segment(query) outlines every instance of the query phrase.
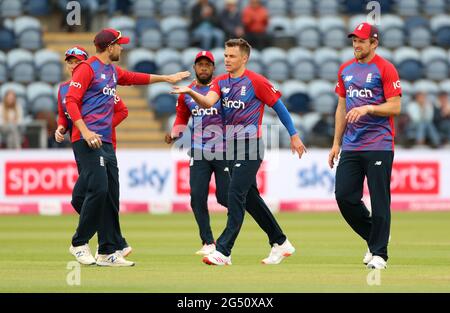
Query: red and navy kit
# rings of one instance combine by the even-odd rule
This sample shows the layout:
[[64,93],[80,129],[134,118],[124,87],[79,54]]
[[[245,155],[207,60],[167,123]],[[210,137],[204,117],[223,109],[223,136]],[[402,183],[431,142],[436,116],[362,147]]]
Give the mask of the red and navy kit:
[[281,95],[266,78],[256,73],[249,70],[245,70],[244,75],[233,79],[229,74],[224,74],[217,77],[212,83],[210,89],[220,96],[222,103],[222,108],[224,115],[224,125],[231,125],[235,127],[234,132],[230,132],[227,126],[227,139],[231,139],[260,138],[262,134],[261,131],[261,125],[264,112],[264,105],[272,106],[277,102]]
[[[93,56],[86,61],[79,64],[74,70],[72,78],[66,98],[66,104],[69,115],[73,121],[83,119],[88,129],[98,134],[102,135],[102,141],[112,143],[112,124],[115,100],[117,101],[116,88],[117,85],[145,85],[150,83],[150,75],[142,73],[128,72],[113,64],[103,64],[97,57]],[[72,143],[82,139],[80,131],[75,127],[72,134]]]
[[[196,149],[204,150],[206,149],[210,151],[214,148],[217,151],[223,151],[223,127],[222,108],[221,101],[218,101],[213,107],[205,109],[200,107],[190,95],[186,94],[181,94],[178,98],[176,109],[176,119],[174,123],[174,128],[187,125],[190,117],[192,116],[193,120],[193,125],[191,133],[191,148]],[[192,83],[188,86],[193,90],[205,96],[209,92],[210,88],[209,86],[202,86]]]
[[[367,63],[360,63],[355,58],[343,64],[340,68],[338,74],[338,80],[335,91],[340,97],[346,98],[346,106],[347,112],[353,108],[368,105],[378,105],[386,102],[386,99],[396,96],[400,96],[402,92],[400,85],[399,76],[396,69],[391,63],[376,54],[373,59]],[[342,151],[385,151],[394,150],[394,139],[395,133],[393,117],[385,117],[368,114],[363,116],[355,123],[347,124],[343,138],[342,147]]]
[[[58,92],[58,125],[63,125],[68,132],[72,135],[73,124],[67,111],[66,102],[66,97],[69,87],[70,81],[60,84]],[[128,109],[125,104],[118,95],[115,100],[114,111],[112,125],[112,142],[115,150],[117,145],[116,138],[116,132],[115,127],[121,123],[128,115]]]

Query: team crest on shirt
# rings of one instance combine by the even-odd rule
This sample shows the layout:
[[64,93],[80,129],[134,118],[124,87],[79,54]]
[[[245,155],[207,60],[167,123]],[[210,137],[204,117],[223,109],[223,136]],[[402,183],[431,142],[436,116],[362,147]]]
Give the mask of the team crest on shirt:
[[246,86],[242,86],[241,89],[241,93],[240,94],[241,96],[245,96],[246,94]]
[[221,92],[225,94],[229,93],[230,89],[231,88],[223,87],[221,90]]
[[370,83],[372,79],[372,73],[368,73],[368,74],[366,78],[366,83]]

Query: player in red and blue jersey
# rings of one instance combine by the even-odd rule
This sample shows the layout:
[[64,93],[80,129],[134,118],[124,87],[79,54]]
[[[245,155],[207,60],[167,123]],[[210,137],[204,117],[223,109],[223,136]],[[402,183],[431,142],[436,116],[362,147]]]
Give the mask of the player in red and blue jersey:
[[[58,95],[58,125],[55,134],[55,140],[59,143],[64,142],[64,134],[68,132],[71,136],[72,128],[72,122],[68,115],[66,105],[66,95],[68,91],[70,81],[59,84]],[[66,51],[65,54],[66,70],[72,75],[73,70],[79,63],[88,59],[88,54],[86,50],[79,46],[74,46]],[[117,97],[114,109],[113,122],[113,133],[112,137],[114,149],[116,149],[116,133],[115,129],[128,115],[128,109],[123,101],[118,97]],[[82,205],[84,201],[86,192],[84,182],[80,175],[73,189],[71,203],[77,213],[80,214]],[[127,243],[125,239],[122,235],[120,229],[116,229],[116,234],[119,244],[118,249],[122,254],[125,257],[131,253],[132,249]],[[81,173],[80,163],[75,154],[75,158],[79,176]]]
[[265,264],[279,264],[283,258],[294,253],[295,249],[282,231],[275,218],[261,197],[256,182],[256,174],[262,162],[264,149],[261,138],[261,125],[265,104],[273,108],[288,131],[291,137],[291,149],[301,157],[305,151],[305,147],[300,139],[294,126],[290,115],[280,98],[282,94],[264,77],[246,69],[246,64],[249,58],[251,47],[245,39],[230,39],[225,44],[225,68],[228,73],[215,78],[210,87],[210,91],[204,96],[188,87],[182,87],[174,86],[173,93],[188,94],[201,106],[207,108],[214,106],[217,101],[221,100],[226,136],[226,152],[231,178],[228,195],[228,216],[226,228],[216,242],[216,251],[204,257],[202,262],[212,265],[224,265],[231,264],[231,250],[238,235],[244,219],[245,210],[248,211],[267,235],[272,248],[268,257],[261,261]]
[[[355,232],[359,234],[368,244],[368,251],[363,260],[368,268],[377,269],[386,268],[388,257],[387,249],[390,233],[391,216],[390,211],[390,182],[394,152],[394,138],[395,134],[393,117],[401,112],[401,90],[399,77],[394,65],[375,53],[379,39],[379,33],[377,27],[367,23],[360,23],[350,35],[352,39],[355,58],[344,63],[340,68],[338,74],[338,80],[335,90],[339,97],[336,113],[336,121],[334,141],[328,160],[331,169],[340,154],[339,163],[336,170],[335,195],[340,210],[343,216]],[[366,176],[369,189],[372,213],[367,209],[362,200],[364,179]]]
[[[115,234],[120,227],[118,214],[119,200],[119,186],[117,160],[112,143],[114,105],[117,100],[116,85],[144,85],[159,82],[175,83],[189,76],[189,72],[182,72],[171,75],[153,75],[125,71],[111,62],[119,61],[122,49],[121,45],[129,42],[129,37],[122,37],[120,31],[108,28],[97,33],[94,42],[97,51],[96,55],[81,63],[74,69],[66,99],[67,110],[74,125],[72,132],[73,149],[81,165],[83,180],[86,184],[86,196],[82,206],[78,227],[72,239],[72,245],[69,250],[81,264],[96,264],[102,266],[134,266],[133,262],[124,259],[122,255],[117,252],[118,243]],[[99,245],[97,261],[92,255],[88,245],[89,241],[97,231]],[[114,205],[105,205],[109,202]]]
[[[186,94],[181,94],[178,98],[176,109],[176,118],[170,135],[166,137],[166,142],[171,143],[183,133],[192,115],[193,124],[191,129],[190,170],[190,187],[191,207],[199,228],[199,232],[203,247],[195,253],[204,256],[214,251],[216,247],[210,224],[210,220],[207,203],[211,176],[214,172],[216,187],[216,198],[218,203],[227,207],[228,186],[230,180],[227,163],[224,157],[224,146],[223,127],[221,102],[219,101],[211,108],[201,108],[192,97]],[[209,85],[212,81],[215,68],[214,55],[209,51],[200,51],[195,58],[193,67],[196,75],[196,80],[188,86],[202,95],[207,94],[210,89]]]

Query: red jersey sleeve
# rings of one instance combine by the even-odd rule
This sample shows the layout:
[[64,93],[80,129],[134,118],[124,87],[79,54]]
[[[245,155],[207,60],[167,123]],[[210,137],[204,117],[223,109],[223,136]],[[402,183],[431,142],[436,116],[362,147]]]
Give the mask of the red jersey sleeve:
[[68,121],[62,106],[62,101],[60,92],[61,88],[61,86],[60,84],[58,91],[58,98],[57,103],[58,101],[58,127],[59,125],[63,126],[66,131],[68,126]]
[[136,72],[132,72],[124,70],[118,66],[115,66],[118,76],[118,85],[148,85],[150,82],[150,74]]
[[253,74],[251,80],[252,78],[253,85],[255,92],[256,97],[266,104],[271,107],[276,103],[281,96],[281,92],[274,87],[269,81],[268,79],[258,74]]
[[220,97],[221,97],[221,92],[220,88],[219,83],[220,78],[218,77],[217,77],[211,82],[209,91],[213,91],[214,92]]
[[117,127],[123,120],[127,118],[128,114],[128,109],[125,104],[120,97],[117,96],[117,102],[115,102],[113,118],[113,128]]
[[346,96],[346,92],[344,82],[342,79],[342,73],[344,66],[343,64],[339,69],[337,77],[338,77],[338,79],[335,88],[335,93],[339,96],[345,98]]
[[73,122],[74,122],[82,118],[80,111],[81,111],[82,99],[91,82],[94,77],[93,69],[86,63],[83,62],[76,66],[73,72],[72,79],[70,82],[68,92],[66,96],[66,104],[67,110]]
[[182,133],[188,123],[191,113],[185,102],[185,96],[184,94],[180,94],[177,101],[176,108],[176,118],[173,125],[172,131],[171,133],[172,137],[179,137],[180,133]]
[[403,94],[402,93],[399,76],[397,71],[393,64],[386,62],[382,69],[381,73],[382,79],[383,88],[385,99],[388,99],[396,96],[400,96]]

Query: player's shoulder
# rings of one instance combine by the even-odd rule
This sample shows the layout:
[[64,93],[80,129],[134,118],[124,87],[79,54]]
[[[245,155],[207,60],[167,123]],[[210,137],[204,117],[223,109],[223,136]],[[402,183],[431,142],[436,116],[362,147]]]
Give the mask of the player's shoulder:
[[373,61],[380,70],[383,71],[387,70],[390,71],[395,70],[395,67],[391,62],[377,54],[376,54]]
[[261,74],[255,72],[248,69],[246,69],[244,75],[245,76],[249,78],[250,80],[255,81],[267,81],[268,79],[264,76]]
[[219,75],[214,78],[213,81],[213,82],[215,81],[217,82],[222,81],[227,79],[229,75],[228,73],[224,73],[224,74]]
[[341,64],[340,69],[339,67],[339,72],[341,72],[346,68],[352,64],[356,62],[357,62],[356,58],[351,58],[353,59],[348,60]]

